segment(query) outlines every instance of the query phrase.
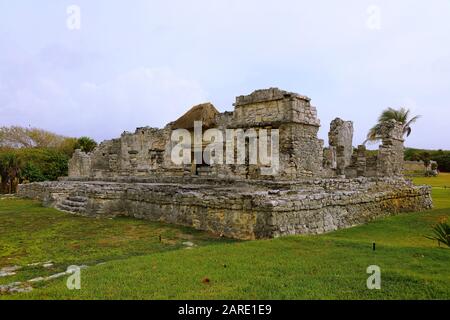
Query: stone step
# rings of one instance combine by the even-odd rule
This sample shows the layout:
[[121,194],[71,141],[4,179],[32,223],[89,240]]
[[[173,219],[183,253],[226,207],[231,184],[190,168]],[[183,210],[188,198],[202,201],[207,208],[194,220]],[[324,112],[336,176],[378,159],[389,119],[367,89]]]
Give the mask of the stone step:
[[67,199],[63,201],[62,204],[69,207],[85,207],[87,203],[88,202],[80,202],[74,201]]
[[86,210],[86,208],[82,207],[75,207],[69,206],[62,204],[60,204],[56,207],[60,210],[65,211],[73,213],[84,213]]
[[88,198],[87,197],[79,196],[69,196],[68,198],[67,196],[67,200],[74,202],[86,203],[88,200]]

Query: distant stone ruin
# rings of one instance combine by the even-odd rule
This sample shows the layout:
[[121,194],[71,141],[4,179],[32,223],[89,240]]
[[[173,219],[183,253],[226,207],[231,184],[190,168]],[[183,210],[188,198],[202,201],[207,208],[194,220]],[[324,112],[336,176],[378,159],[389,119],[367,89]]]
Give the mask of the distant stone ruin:
[[425,162],[421,160],[419,161],[405,161],[404,166],[404,170],[407,175],[420,175],[433,176],[437,176],[439,175],[438,164],[436,161],[430,160],[427,166]]
[[[272,88],[235,98],[234,112],[219,113],[211,103],[195,106],[183,116],[162,129],[150,128],[139,128],[133,133],[124,132],[120,138],[103,142],[91,153],[87,154],[77,150],[69,164],[69,175],[56,182],[33,183],[19,186],[19,196],[42,200],[45,204],[69,212],[92,217],[128,216],[183,225],[229,237],[244,239],[267,238],[294,234],[321,233],[361,224],[377,217],[404,212],[426,210],[432,207],[430,188],[425,186],[415,186],[403,177],[403,125],[394,121],[386,122],[383,129],[382,143],[377,155],[369,155],[364,146],[353,147],[353,123],[337,118],[330,125],[329,146],[324,149],[324,141],[317,138],[320,124],[315,107],[311,105],[309,97]],[[277,164],[275,174],[267,174],[270,164],[264,163],[259,156],[254,159],[248,151],[236,162],[203,163],[201,156],[211,142],[198,137],[196,129],[206,133],[210,129],[215,129],[225,138],[234,133],[222,148],[227,157],[239,159],[239,144],[247,151],[253,143],[260,149],[273,155],[277,144]],[[176,129],[189,134],[184,143],[193,154],[184,155],[188,162],[178,163],[173,162],[173,152],[181,142],[172,138]],[[267,138],[261,133],[278,133],[277,140]],[[238,140],[241,132],[243,140]]]

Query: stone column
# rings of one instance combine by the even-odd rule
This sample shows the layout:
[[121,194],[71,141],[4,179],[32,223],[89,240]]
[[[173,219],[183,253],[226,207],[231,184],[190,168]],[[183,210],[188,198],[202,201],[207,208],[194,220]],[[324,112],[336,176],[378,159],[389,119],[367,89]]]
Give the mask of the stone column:
[[353,152],[352,139],[353,141],[353,122],[349,121],[345,121],[339,118],[337,118],[331,122],[329,136],[329,142],[332,162],[332,168],[336,170],[337,175],[345,175],[345,170],[351,163],[352,156]]
[[403,174],[404,160],[404,150],[403,127],[401,123],[394,120],[390,120],[382,124],[381,131],[382,144],[379,149],[378,158],[378,176],[399,176]]
[[90,154],[87,154],[79,149],[77,149],[74,153],[68,164],[68,176],[71,177],[86,177],[90,176],[91,170],[91,159]]
[[367,166],[366,151],[366,147],[363,145],[359,145],[357,151],[357,160],[356,164],[357,170],[357,176],[364,176],[366,172]]

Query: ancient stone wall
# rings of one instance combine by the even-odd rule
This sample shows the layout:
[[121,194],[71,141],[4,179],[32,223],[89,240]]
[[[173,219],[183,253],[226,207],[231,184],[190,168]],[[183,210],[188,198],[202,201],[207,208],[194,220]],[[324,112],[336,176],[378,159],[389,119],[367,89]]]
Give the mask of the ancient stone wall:
[[316,108],[310,105],[310,98],[301,95],[280,90],[276,88],[264,90],[258,90],[247,96],[240,96],[236,98],[234,116],[234,126],[247,127],[276,126],[282,123],[297,123],[319,127],[321,123],[317,117],[317,112]]
[[415,172],[413,171],[420,172],[418,171],[423,172],[426,170],[426,167],[423,161],[405,161],[404,166],[404,170],[410,172]]
[[403,173],[404,162],[403,127],[401,123],[392,120],[384,123],[382,127],[382,144],[379,149],[378,158],[378,176],[401,176]]
[[[19,186],[19,196],[40,199],[46,204],[72,213],[101,217],[122,215],[180,224],[240,239],[266,238],[290,234],[320,233],[356,225],[384,215],[429,209],[432,205],[429,187],[417,187],[402,177],[403,165],[403,126],[395,121],[386,122],[382,128],[382,144],[377,154],[368,153],[365,146],[352,147],[353,123],[336,118],[330,125],[329,148],[324,149],[324,142],[318,138],[320,122],[309,98],[298,94],[272,88],[256,91],[249,95],[237,97],[234,112],[219,113],[212,104],[208,103],[195,106],[179,119],[162,129],[150,128],[139,128],[133,133],[123,133],[120,138],[102,142],[90,155],[77,150],[69,164],[69,176],[57,182],[36,183]],[[189,163],[175,165],[171,158],[172,151],[178,142],[170,140],[174,129],[186,130],[188,136],[195,137],[195,121],[202,121],[202,130],[217,129],[226,137],[231,128],[243,133],[279,132],[279,171],[272,175],[262,174],[267,167],[259,158],[253,164],[247,149],[242,162],[222,163]],[[232,160],[237,160],[237,136],[233,137]],[[200,141],[201,150],[207,147],[208,141]],[[240,139],[242,144],[249,145],[251,139]],[[268,145],[271,138],[259,135],[255,139],[267,139]]]
[[174,170],[181,170],[171,160],[171,144],[170,137],[171,131],[170,127],[160,129],[145,127],[147,128],[138,128],[135,133],[124,132],[119,139],[109,140],[102,142],[92,153],[88,154],[78,151],[74,154],[73,158],[69,163],[69,177],[75,178],[79,177],[108,178],[122,176],[148,176],[154,174],[172,174]]
[[79,182],[67,181],[29,184],[20,186],[19,196],[41,200],[47,205],[85,216],[100,217],[128,216],[183,225],[209,231],[229,237],[244,239],[266,238],[294,234],[322,233],[363,223],[379,217],[407,211],[418,211],[431,208],[432,204],[429,187],[417,187],[403,179],[394,179],[361,178],[357,179],[335,179],[315,180],[289,184],[213,184],[179,184],[96,182]]
[[155,172],[162,171],[164,168],[169,169],[170,165],[170,149],[167,147],[170,141],[170,134],[171,130],[168,128],[163,129],[149,128],[138,128],[135,133],[126,133],[122,134],[120,141],[121,142],[119,160],[120,158],[120,170],[128,175],[135,176],[145,176]]
[[353,123],[350,121],[344,121],[339,118],[337,118],[330,123],[329,140],[330,160],[331,168],[336,170],[337,175],[345,175],[345,168],[349,167],[351,164],[353,152],[353,132],[354,134]]
[[[323,141],[317,138],[320,125],[316,108],[312,106],[308,97],[280,90],[275,88],[265,90],[258,90],[249,95],[237,97],[234,106],[233,121],[228,124],[228,128],[249,128],[278,129],[280,134],[280,169],[276,179],[295,179],[307,177],[319,176],[322,170],[323,148]],[[250,177],[256,179],[269,179],[259,174],[258,167],[252,171],[257,173]],[[252,172],[251,168],[247,168]]]
[[91,158],[90,154],[87,154],[79,149],[78,149],[74,152],[73,156],[69,161],[68,166],[69,168],[68,175],[74,177],[89,177],[91,173]]
[[[273,88],[264,90],[258,90],[249,95],[236,97],[234,112],[219,113],[211,103],[196,106],[178,120],[162,129],[150,128],[139,128],[133,133],[124,132],[120,138],[103,142],[90,154],[82,154],[79,150],[69,164],[69,177],[110,178],[124,176],[147,177],[155,175],[160,176],[175,175],[179,176],[194,175],[220,178],[231,177],[238,179],[292,180],[305,178],[342,176],[351,177],[366,176],[364,177],[401,175],[403,142],[403,133],[401,125],[390,122],[383,129],[383,141],[376,159],[364,159],[363,153],[354,151],[352,143],[353,135],[353,123],[337,118],[330,124],[329,147],[324,152],[322,140],[318,139],[319,121],[316,108],[311,105],[309,98],[298,94]],[[279,172],[271,177],[261,173],[267,166],[261,162],[253,163],[246,158],[245,163],[216,163],[209,165],[193,164],[178,166],[171,161],[171,152],[176,143],[171,141],[172,128],[188,127],[194,138],[193,125],[196,117],[207,122],[207,128],[215,128],[221,130],[225,139],[228,129],[239,129],[244,132],[266,130],[270,134],[271,130],[279,130]],[[234,148],[239,147],[235,138]],[[203,141],[203,150],[208,143]],[[226,154],[226,145],[222,153]],[[234,153],[236,161],[237,153],[235,149]]]
[[280,176],[292,179],[317,177],[321,175],[323,159],[323,141],[317,138],[319,127],[315,126],[294,123],[280,126]]

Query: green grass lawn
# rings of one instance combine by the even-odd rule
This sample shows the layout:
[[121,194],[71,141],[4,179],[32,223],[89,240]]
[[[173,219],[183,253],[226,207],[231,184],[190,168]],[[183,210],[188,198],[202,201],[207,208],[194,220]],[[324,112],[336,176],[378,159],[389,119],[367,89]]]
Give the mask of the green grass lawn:
[[418,177],[414,178],[414,182],[419,185],[429,185],[433,187],[433,199],[435,208],[450,208],[450,173],[441,173],[436,177]]
[[[191,242],[199,246],[209,244],[230,242],[232,240],[224,240],[207,233],[172,225],[125,218],[111,219],[96,219],[74,216],[54,209],[42,207],[39,203],[27,200],[11,199],[2,199],[0,203],[0,268],[17,265],[26,267],[13,277],[0,278],[0,285],[18,281],[28,280],[43,275],[49,275],[63,271],[70,265],[94,265],[113,260],[122,260],[136,256],[186,248],[182,243]],[[55,266],[44,270],[40,267],[27,267],[27,264],[52,261]]]
[[440,173],[439,176],[435,177],[415,177],[413,181],[417,184],[424,185],[430,185],[434,187],[445,188],[446,188],[450,189],[450,173]]
[[[417,178],[417,183],[433,185],[434,210],[422,213],[404,214],[378,220],[362,226],[317,236],[295,236],[269,240],[243,242],[217,239],[206,233],[194,231],[190,229],[130,219],[96,220],[71,216],[52,209],[43,208],[35,202],[20,200],[0,200],[0,267],[18,264],[23,266],[29,263],[51,260],[55,262],[54,270],[44,271],[50,274],[74,264],[91,266],[82,272],[82,290],[72,292],[65,287],[66,279],[59,279],[40,285],[30,293],[0,296],[4,299],[450,299],[450,251],[425,238],[434,224],[450,217],[450,188],[443,187],[450,184],[450,174],[434,178]],[[382,290],[368,290],[366,268],[372,264],[381,267]],[[2,284],[43,274],[42,268],[29,267],[12,277],[0,278]],[[189,250],[182,244],[186,241],[193,241],[197,246]],[[373,241],[378,245],[376,251],[371,250]],[[163,240],[159,242],[160,233]]]

